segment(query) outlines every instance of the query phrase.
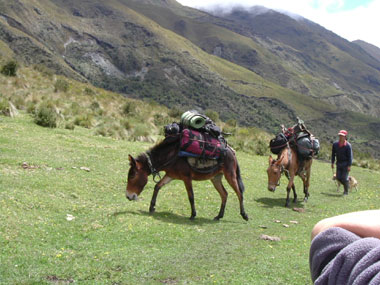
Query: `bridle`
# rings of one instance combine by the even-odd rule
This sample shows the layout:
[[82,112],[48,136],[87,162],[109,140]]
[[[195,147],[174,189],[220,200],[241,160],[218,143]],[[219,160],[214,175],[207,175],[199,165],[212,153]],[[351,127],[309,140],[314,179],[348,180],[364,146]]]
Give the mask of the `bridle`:
[[[151,154],[149,150],[148,152],[144,153],[147,159],[148,166],[151,173],[153,177],[153,181],[157,183],[160,179],[161,181],[161,177],[158,170],[153,166],[151,159]],[[159,180],[157,181],[156,182],[156,178],[158,175]]]
[[[280,176],[277,183],[276,187],[280,186],[281,177],[284,172],[287,177],[289,177],[289,170],[285,168],[283,164],[281,164],[280,167]],[[292,157],[292,155],[290,147],[288,143],[287,142],[288,150],[288,165],[290,165]],[[278,160],[276,160],[272,163],[274,163]]]

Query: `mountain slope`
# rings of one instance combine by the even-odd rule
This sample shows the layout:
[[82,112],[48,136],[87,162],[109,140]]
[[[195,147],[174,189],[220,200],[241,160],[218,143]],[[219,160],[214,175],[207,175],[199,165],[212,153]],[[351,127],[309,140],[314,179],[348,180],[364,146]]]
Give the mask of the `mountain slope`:
[[[324,49],[313,45],[313,39],[305,38],[309,45],[303,49],[267,32],[268,36],[261,35],[250,26],[250,20],[246,22],[232,17],[216,17],[204,12],[184,7],[174,1],[95,0],[79,1],[69,0],[11,1],[0,0],[0,54],[11,55],[26,64],[44,64],[56,72],[83,81],[88,81],[100,87],[119,92],[129,97],[156,101],[168,107],[196,108],[202,111],[209,109],[217,111],[222,119],[237,119],[241,124],[255,126],[275,132],[281,123],[288,125],[293,124],[297,116],[303,118],[321,139],[331,137],[343,125],[352,131],[353,137],[365,142],[380,135],[380,129],[365,127],[378,124],[379,102],[376,82],[378,74],[375,63],[369,66],[366,58],[370,56],[360,49],[360,53],[352,55],[323,38],[328,50],[327,57],[322,54]],[[354,66],[359,78],[353,78],[346,69],[340,73],[347,65]],[[370,72],[375,79],[366,84],[363,76]],[[347,110],[365,113],[360,116]],[[316,48],[315,54],[308,53]],[[284,18],[285,22],[295,23]]]
[[352,42],[357,45],[358,45],[374,58],[378,61],[380,62],[380,48],[378,48],[378,47],[361,40],[357,40]]

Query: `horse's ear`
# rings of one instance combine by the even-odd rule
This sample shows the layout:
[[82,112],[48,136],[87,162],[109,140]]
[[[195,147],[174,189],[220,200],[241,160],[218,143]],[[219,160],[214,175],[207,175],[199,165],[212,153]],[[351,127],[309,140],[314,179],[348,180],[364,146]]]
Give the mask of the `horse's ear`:
[[130,155],[129,156],[130,166],[132,167],[136,167],[136,162],[134,158]]
[[271,155],[269,157],[269,165],[271,165],[273,161],[273,159]]
[[276,165],[279,165],[282,161],[284,157],[285,156],[281,156],[276,162]]

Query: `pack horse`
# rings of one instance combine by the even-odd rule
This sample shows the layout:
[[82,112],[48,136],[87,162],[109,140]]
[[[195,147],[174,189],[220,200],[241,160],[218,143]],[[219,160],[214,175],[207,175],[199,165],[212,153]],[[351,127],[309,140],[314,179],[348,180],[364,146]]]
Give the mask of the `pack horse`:
[[130,167],[128,174],[128,180],[126,190],[126,198],[129,200],[136,200],[146,185],[150,175],[157,176],[160,171],[164,171],[165,175],[157,182],[154,188],[153,195],[150,203],[149,212],[152,213],[155,211],[156,200],[160,189],[165,185],[175,179],[181,180],[184,182],[191,208],[191,214],[190,219],[195,219],[196,213],[192,181],[210,180],[221,197],[221,205],[218,215],[213,219],[218,220],[223,218],[228,194],[222,183],[222,179],[223,175],[235,192],[239,200],[240,206],[240,213],[244,220],[249,220],[244,208],[243,199],[244,185],[240,173],[240,169],[234,152],[228,145],[216,166],[211,171],[199,171],[190,164],[188,158],[179,156],[178,154],[180,147],[180,136],[170,136],[154,146],[146,152],[139,155],[135,158],[129,155]]
[[281,176],[284,172],[288,180],[287,189],[287,196],[286,200],[285,207],[289,207],[290,197],[290,191],[292,188],[294,197],[293,202],[297,202],[297,196],[295,187],[294,180],[297,175],[302,179],[303,183],[304,195],[305,195],[304,200],[306,202],[309,196],[309,192],[308,190],[310,183],[310,176],[311,172],[312,158],[302,161],[299,160],[297,151],[289,146],[282,149],[277,159],[273,159],[271,155],[269,158],[269,166],[267,170],[268,178],[268,190],[274,192],[279,183]]
[[269,165],[267,170],[268,178],[268,190],[274,192],[279,183],[282,174],[284,173],[288,179],[287,192],[287,196],[285,206],[288,207],[290,200],[290,191],[292,188],[294,197],[293,202],[297,202],[297,197],[294,180],[297,175],[302,179],[305,197],[304,198],[305,203],[309,197],[309,191],[311,168],[314,155],[318,154],[320,148],[318,139],[313,136],[306,128],[303,121],[298,118],[298,123],[291,128],[286,129],[282,124],[282,132],[278,134],[275,138],[270,141],[271,152],[278,155],[277,159],[273,159],[271,155],[269,158]]

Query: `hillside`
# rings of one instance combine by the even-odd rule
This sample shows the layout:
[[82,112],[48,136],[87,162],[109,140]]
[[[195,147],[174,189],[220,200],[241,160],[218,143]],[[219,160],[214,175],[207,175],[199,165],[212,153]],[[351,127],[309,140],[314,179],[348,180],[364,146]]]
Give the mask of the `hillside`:
[[[242,125],[258,127],[271,132],[277,132],[281,123],[292,125],[298,115],[312,127],[317,136],[323,139],[335,138],[336,130],[343,126],[351,131],[351,138],[374,155],[380,153],[377,140],[380,135],[378,109],[379,104],[378,63],[367,60],[370,56],[362,50],[344,46],[340,40],[317,27],[312,34],[324,33],[318,38],[304,38],[308,33],[302,32],[296,42],[310,42],[304,50],[287,42],[266,30],[256,32],[243,19],[239,21],[232,16],[216,17],[204,12],[184,7],[174,1],[149,1],[113,0],[105,2],[100,0],[80,1],[45,0],[34,2],[21,0],[14,2],[0,1],[0,54],[4,58],[14,57],[25,65],[43,64],[56,73],[120,93],[127,97],[154,101],[171,108],[195,108],[202,111],[209,110],[217,111],[223,120],[236,119]],[[319,39],[329,47],[327,56],[322,54],[325,49],[318,47]],[[284,23],[295,25],[290,19],[282,16]],[[347,66],[355,66],[354,70],[348,71]],[[308,29],[312,29],[308,22]]]
[[369,54],[378,61],[380,62],[380,48],[371,44],[368,43],[364,41],[358,40],[352,42],[358,45],[362,48]]

